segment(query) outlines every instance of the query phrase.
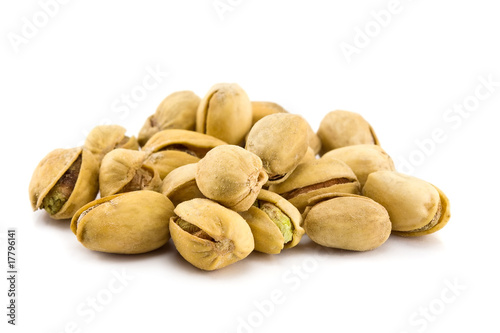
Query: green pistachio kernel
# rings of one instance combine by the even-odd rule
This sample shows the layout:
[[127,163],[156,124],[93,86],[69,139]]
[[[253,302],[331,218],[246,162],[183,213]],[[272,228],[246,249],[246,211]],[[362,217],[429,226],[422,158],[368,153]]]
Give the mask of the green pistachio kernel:
[[260,205],[260,209],[268,215],[271,220],[275,223],[280,230],[283,235],[285,244],[291,241],[293,237],[293,229],[292,224],[290,218],[281,211],[278,207],[273,204],[267,202]]

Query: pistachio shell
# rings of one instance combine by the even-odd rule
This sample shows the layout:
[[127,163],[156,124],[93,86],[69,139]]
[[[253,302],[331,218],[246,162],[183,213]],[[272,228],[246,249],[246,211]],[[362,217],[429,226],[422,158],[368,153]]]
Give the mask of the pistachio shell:
[[379,146],[371,144],[365,144],[361,145],[356,145],[348,146],[332,150],[325,154],[322,158],[334,158],[343,161],[352,169],[360,183],[361,188],[363,187],[369,174],[376,171],[387,170],[395,171],[394,163],[390,156]]
[[246,211],[253,204],[260,190],[267,180],[267,175],[262,167],[262,163],[258,156],[240,147],[233,145],[223,145],[214,148],[202,159],[197,163],[196,180],[197,185],[203,195],[224,205],[236,211]]
[[239,213],[247,222],[251,228],[255,243],[255,250],[265,253],[274,254],[280,253],[283,248],[290,248],[296,246],[299,242],[305,230],[301,227],[302,222],[302,218],[299,211],[289,202],[277,194],[266,190],[261,190],[256,201],[262,204],[269,203],[275,206],[282,213],[289,218],[292,225],[292,238],[289,242],[285,243],[283,234],[267,213],[255,205],[247,211]]
[[166,197],[159,193],[151,191],[137,191],[105,197],[94,201],[82,207],[74,216],[71,222],[71,229],[78,239],[85,247],[96,251],[125,254],[133,254],[149,252],[163,246],[170,237],[168,226],[169,221],[173,214],[174,206]]
[[157,152],[163,150],[174,150],[187,151],[199,158],[203,158],[208,151],[217,146],[227,144],[227,143],[209,135],[191,131],[176,129],[167,129],[159,132],[152,136],[144,146],[142,150],[151,153]]
[[91,152],[81,147],[69,149],[57,149],[52,151],[42,159],[34,171],[29,186],[29,194],[32,207],[35,210],[44,208],[44,199],[52,194],[51,191],[65,175],[72,165],[81,157],[81,164],[77,173],[76,181],[72,180],[70,185],[72,188],[71,193],[59,210],[51,215],[52,218],[59,219],[66,219],[71,218],[78,209],[96,197],[98,190],[98,175],[99,169],[98,162]]
[[250,100],[244,90],[238,85],[234,83],[221,83],[213,86],[201,101],[197,111],[196,126],[196,131],[210,135],[220,139],[230,144],[240,144],[251,127],[252,123],[252,108]]
[[363,144],[371,144],[380,145],[374,131],[368,122],[360,115],[356,113],[347,111],[337,110],[328,113],[321,122],[317,133],[322,143],[321,153],[323,154],[334,149],[352,145]]
[[311,147],[308,147],[306,153],[302,159],[299,164],[302,163],[313,161],[317,160],[316,159],[316,155]]
[[377,171],[369,175],[367,180],[363,189],[363,195],[371,198],[379,203],[386,208],[389,213],[392,224],[392,229],[396,234],[404,236],[418,236],[433,233],[443,228],[450,218],[450,211],[448,199],[443,192],[431,184],[415,177],[406,175],[393,171]]
[[252,126],[258,121],[268,115],[278,113],[287,113],[287,112],[283,107],[276,103],[272,102],[257,101],[253,101],[251,102],[252,108]]
[[116,148],[120,148],[136,150],[139,148],[138,143],[135,137],[128,137],[125,135],[126,129],[118,125],[100,125],[93,128],[91,132],[88,134],[83,147],[87,149],[93,154],[100,163],[105,155],[110,151]]
[[[180,203],[174,210],[176,215],[170,219],[170,232],[175,246],[182,257],[196,267],[205,270],[212,270],[219,269],[245,258],[254,250],[254,241],[250,228],[243,218],[235,212],[207,199],[193,199]],[[179,226],[180,221],[191,226],[191,230],[185,230]]]
[[148,118],[139,133],[138,140],[142,147],[153,135],[162,130],[171,129],[181,129],[194,131],[195,127],[196,115],[197,109],[201,100],[198,96],[191,91],[178,91],[167,96],[160,104],[157,108],[155,113]]
[[205,197],[198,188],[195,177],[197,166],[196,162],[192,164],[189,164],[179,167],[168,174],[163,181],[162,193],[168,197],[172,202],[176,206],[182,202],[197,198],[205,198]]
[[277,113],[265,117],[258,121],[252,128],[249,134],[246,144],[246,149],[260,157],[262,161],[264,168],[269,177],[268,185],[283,182],[290,175],[300,162],[306,153],[308,146],[307,128],[308,124],[301,116],[285,113]]
[[359,194],[359,183],[355,175],[348,165],[341,161],[333,158],[327,159],[320,159],[300,164],[285,182],[269,186],[269,190],[279,194],[292,203],[301,212],[303,212],[309,199],[320,194],[337,192]]
[[152,154],[148,156],[144,162],[144,166],[146,166],[157,171],[158,171],[160,178],[163,179],[171,172],[175,169],[179,167],[184,165],[198,162],[201,159],[188,153],[182,151],[172,150],[167,150],[165,151],[160,151]]
[[372,200],[362,196],[347,194],[329,194],[311,199],[304,215],[304,227],[307,234],[315,243],[328,247],[356,251],[367,251],[378,247],[384,243],[390,235],[391,231],[391,224],[388,213],[383,206]]

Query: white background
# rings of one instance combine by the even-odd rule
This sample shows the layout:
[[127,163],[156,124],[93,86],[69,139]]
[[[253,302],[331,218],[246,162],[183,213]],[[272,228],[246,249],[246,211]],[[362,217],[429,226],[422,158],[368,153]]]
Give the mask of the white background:
[[[1,330],[11,332],[194,332],[444,332],[461,331],[498,332],[499,290],[498,144],[499,140],[500,75],[499,12],[491,0],[459,1],[401,0],[395,14],[380,27],[371,13],[388,9],[390,1],[307,1],[222,0],[232,8],[220,17],[210,1],[69,1],[55,9],[46,23],[39,1],[3,1],[0,7],[1,37],[0,94],[2,158],[1,163],[1,276],[6,275],[6,227],[18,228],[18,325],[14,328],[6,323],[7,286],[5,277],[0,285]],[[438,233],[413,240],[393,236],[381,247],[366,254],[320,248],[304,237],[300,245],[279,255],[251,254],[247,259],[217,272],[198,271],[178,255],[171,241],[162,249],[143,255],[127,256],[96,253],[81,247],[70,230],[68,221],[53,221],[43,212],[31,212],[27,187],[36,164],[52,149],[78,146],[92,127],[105,122],[124,125],[133,136],[165,96],[177,90],[192,90],[201,96],[217,82],[238,82],[252,99],[278,102],[291,112],[303,114],[316,130],[324,114],[338,108],[360,113],[373,125],[385,150],[393,157],[397,166],[440,187],[450,197],[452,217],[448,225]],[[138,90],[151,69],[169,73],[133,107],[123,108],[121,96]],[[346,58],[340,46],[358,45],[357,52]],[[463,116],[447,109],[469,103]],[[358,32],[366,28],[372,29],[368,42]],[[121,284],[114,274],[126,274],[129,280]],[[30,33],[26,25],[35,21],[40,27]],[[481,83],[481,78],[497,82],[488,88]],[[435,131],[440,134],[439,142],[429,143]],[[87,304],[96,297],[99,312]]]

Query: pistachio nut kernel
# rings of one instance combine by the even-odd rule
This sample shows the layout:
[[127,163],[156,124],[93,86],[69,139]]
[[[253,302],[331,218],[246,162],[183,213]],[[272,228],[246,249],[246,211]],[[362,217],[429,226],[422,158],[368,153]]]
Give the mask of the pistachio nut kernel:
[[175,206],[176,206],[182,202],[197,198],[205,198],[197,186],[195,177],[197,166],[196,162],[192,164],[188,164],[177,168],[167,175],[163,181],[162,189],[162,193],[170,199]]
[[196,124],[196,131],[202,133],[207,134],[234,145],[240,144],[244,140],[246,133],[250,130],[252,123],[252,105],[245,91],[238,85],[234,83],[220,83],[211,87],[205,96],[201,101],[197,111]]
[[195,129],[196,114],[201,98],[199,97],[191,91],[178,91],[167,96],[160,104],[157,108],[155,113],[147,119],[139,133],[138,138],[139,144],[142,146],[155,134],[160,131],[168,129],[181,129],[194,131]]
[[32,207],[34,211],[38,209],[45,209],[50,216],[55,219],[66,219],[71,218],[78,209],[96,197],[98,190],[98,173],[99,167],[98,162],[91,152],[81,147],[69,149],[58,149],[54,150],[44,157],[35,169],[30,182],[29,189],[29,194]]
[[116,194],[140,190],[150,190],[159,192],[161,189],[162,181],[157,170],[145,164],[146,159],[148,158],[149,154],[143,151],[138,151],[123,149],[115,149],[107,154],[103,159],[99,173],[99,184],[100,192],[102,197],[108,196]]
[[262,166],[262,162],[258,156],[238,146],[232,145],[222,145],[214,148],[208,152],[206,156],[197,163],[197,168],[195,177],[197,186],[204,196],[220,203],[227,207],[237,211],[246,211],[253,204],[260,190],[267,180],[267,175]]
[[96,157],[100,164],[105,155],[110,151],[114,149],[119,148],[138,150],[139,146],[135,137],[129,137],[125,135],[126,129],[118,125],[100,125],[93,128],[87,136],[83,147],[87,149]]
[[166,244],[170,237],[168,225],[170,219],[173,215],[174,206],[165,196],[159,193],[146,190],[119,194],[98,199],[82,207],[73,217],[71,224],[71,229],[81,244],[87,248],[95,251],[124,254],[135,254],[148,252],[156,249]]
[[250,209],[244,212],[240,212],[240,215],[246,220],[250,227],[255,241],[255,250],[260,252],[272,254],[278,254],[285,248],[291,248],[298,244],[305,230],[301,227],[302,222],[302,218],[299,211],[289,202],[277,194],[266,190],[261,190],[257,199]]
[[254,250],[254,241],[250,228],[243,218],[233,211],[211,200],[197,198],[178,204],[174,211],[175,215],[170,220],[169,225],[172,239],[176,248],[182,257],[196,267],[203,270],[213,270],[220,269],[247,257]]
[[356,145],[348,146],[332,150],[322,156],[322,158],[334,158],[343,161],[352,169],[360,183],[360,187],[363,187],[369,174],[377,171],[386,170],[395,171],[394,163],[391,157],[379,146],[371,144],[364,144],[360,145]]
[[382,245],[389,238],[391,231],[391,223],[389,215],[384,207],[373,200],[369,198],[357,195],[347,194],[336,194],[332,193],[322,195],[311,199],[304,214],[304,228],[307,234],[312,241],[322,246],[354,251],[366,251],[374,249]]
[[328,113],[323,119],[320,124],[317,134],[321,140],[322,145],[321,154],[324,154],[329,151],[334,149],[352,145],[363,144],[372,144],[379,145],[378,139],[373,129],[367,121],[359,114],[352,112],[340,110],[336,110]]
[[268,185],[283,182],[290,175],[300,162],[306,153],[308,148],[307,123],[301,116],[287,113],[275,113],[267,116],[258,121],[252,128],[248,136],[245,148],[261,158],[264,168],[267,173],[269,178]]
[[311,198],[321,194],[338,192],[339,193],[344,193],[359,194],[359,183],[355,175],[348,165],[341,161],[333,158],[324,159],[322,158],[315,160],[299,164],[293,173],[282,183],[270,185],[269,190],[279,194],[295,206],[302,213],[306,207],[308,202]]
[[450,210],[449,201],[445,194],[435,186],[425,181],[415,177],[406,175],[393,171],[377,171],[369,175],[363,189],[363,195],[371,198],[379,203],[386,208],[389,213],[391,220],[393,233],[402,236],[419,236],[433,233],[443,228],[449,220],[450,216]]

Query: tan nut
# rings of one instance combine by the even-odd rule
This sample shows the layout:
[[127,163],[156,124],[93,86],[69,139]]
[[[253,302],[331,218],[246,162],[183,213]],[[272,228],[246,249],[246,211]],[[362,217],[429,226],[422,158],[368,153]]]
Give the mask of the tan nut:
[[193,164],[189,164],[179,167],[168,174],[163,181],[162,193],[168,197],[172,202],[176,206],[182,202],[197,198],[205,198],[197,186],[195,177],[197,166],[196,162]]

